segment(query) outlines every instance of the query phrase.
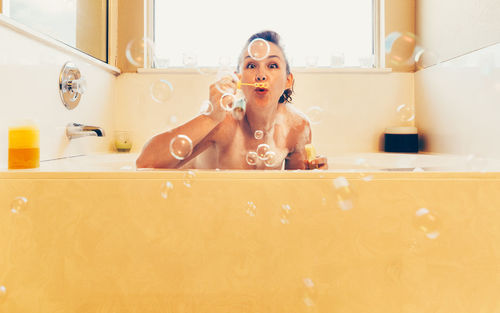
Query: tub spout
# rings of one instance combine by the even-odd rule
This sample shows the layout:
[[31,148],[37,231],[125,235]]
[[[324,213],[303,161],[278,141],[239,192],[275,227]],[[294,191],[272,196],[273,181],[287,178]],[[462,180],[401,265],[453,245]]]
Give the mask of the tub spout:
[[66,128],[66,134],[69,139],[72,139],[87,136],[96,136],[101,137],[105,135],[103,129],[99,127],[86,125],[75,123],[69,123]]

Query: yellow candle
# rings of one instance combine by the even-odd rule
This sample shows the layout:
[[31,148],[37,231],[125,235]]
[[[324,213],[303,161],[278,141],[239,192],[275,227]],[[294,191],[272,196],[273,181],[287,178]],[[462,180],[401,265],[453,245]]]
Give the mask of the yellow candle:
[[8,142],[9,140],[8,163],[8,169],[18,169],[39,168],[39,130],[36,126],[28,125],[26,126],[15,126],[9,127]]

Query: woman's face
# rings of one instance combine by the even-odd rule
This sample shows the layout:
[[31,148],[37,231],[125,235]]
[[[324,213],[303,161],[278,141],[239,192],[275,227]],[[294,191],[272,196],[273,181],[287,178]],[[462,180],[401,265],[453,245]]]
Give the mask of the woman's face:
[[286,73],[286,63],[285,58],[280,48],[272,42],[268,42],[270,47],[268,56],[262,60],[258,61],[250,57],[247,50],[243,55],[241,66],[240,78],[242,83],[267,83],[267,88],[258,88],[251,86],[242,85],[242,89],[249,104],[259,106],[264,106],[277,104],[284,91],[292,86],[293,82],[293,75]]

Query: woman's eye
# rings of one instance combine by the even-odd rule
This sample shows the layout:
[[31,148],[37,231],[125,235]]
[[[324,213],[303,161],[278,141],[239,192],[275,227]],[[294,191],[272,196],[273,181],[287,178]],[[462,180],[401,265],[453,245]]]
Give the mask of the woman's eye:
[[278,68],[278,65],[275,63],[273,63],[268,66],[273,69],[274,68]]
[[248,64],[247,64],[246,68],[251,69],[255,68],[255,64],[251,63],[250,63]]

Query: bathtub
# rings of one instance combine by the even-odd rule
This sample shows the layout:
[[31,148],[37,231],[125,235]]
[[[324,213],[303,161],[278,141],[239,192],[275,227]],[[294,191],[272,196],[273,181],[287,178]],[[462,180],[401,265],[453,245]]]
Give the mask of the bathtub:
[[[486,158],[469,155],[426,154],[384,153],[355,153],[351,154],[342,154],[328,157],[328,163],[330,171],[450,171],[457,172],[472,171],[495,172],[500,171],[500,159]],[[41,161],[39,171],[71,171],[69,172],[88,171],[92,172],[101,171],[136,171],[135,162],[139,153],[114,153],[108,154],[80,155],[68,158]]]
[[[500,173],[468,170],[451,171],[452,167],[471,164],[471,157],[440,160],[430,155],[365,154],[330,157],[328,171],[223,171],[201,170],[136,171],[134,165],[136,155],[130,154],[84,156],[43,162],[38,170],[0,171],[0,283],[0,312],[211,312],[347,312],[351,313],[452,312],[498,312],[500,308],[497,292],[500,287],[500,195]],[[446,168],[450,171],[435,171],[428,168]],[[480,162],[494,168],[494,161]]]

